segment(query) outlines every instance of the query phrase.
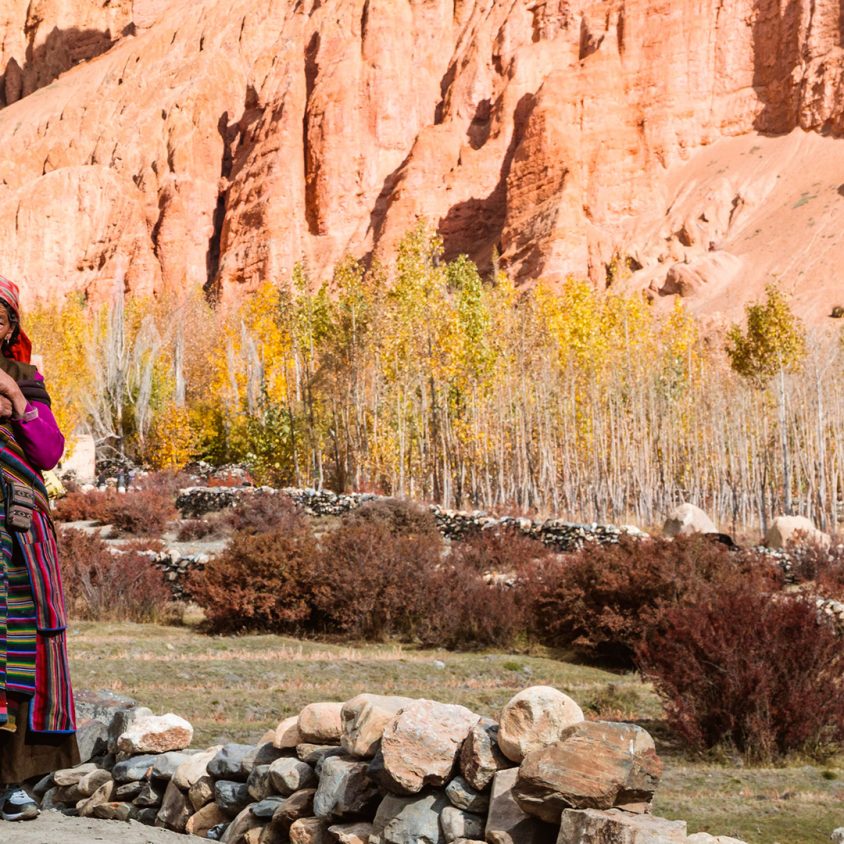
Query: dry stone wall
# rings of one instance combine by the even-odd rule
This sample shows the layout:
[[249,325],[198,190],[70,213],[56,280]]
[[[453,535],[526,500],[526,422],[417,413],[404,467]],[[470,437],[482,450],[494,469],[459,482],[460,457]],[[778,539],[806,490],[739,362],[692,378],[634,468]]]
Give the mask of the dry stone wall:
[[653,816],[649,809],[663,769],[650,734],[633,724],[585,720],[577,703],[557,689],[539,686],[523,690],[504,707],[497,721],[484,718],[464,707],[430,700],[363,694],[344,702],[316,702],[281,722],[255,745],[235,743],[192,749],[192,725],[172,713],[160,716],[109,694],[80,695],[82,765],[45,776],[34,788],[43,809],[103,819],[132,820],[230,844],[559,844],[621,843],[742,844],[733,839],[700,833],[689,835],[685,823]]

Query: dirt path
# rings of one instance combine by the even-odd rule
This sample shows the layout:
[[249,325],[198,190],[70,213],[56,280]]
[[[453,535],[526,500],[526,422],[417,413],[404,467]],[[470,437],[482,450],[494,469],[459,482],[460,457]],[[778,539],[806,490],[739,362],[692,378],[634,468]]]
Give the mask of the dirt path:
[[0,821],[0,843],[5,844],[92,844],[97,841],[106,844],[187,844],[195,838],[161,829],[145,826],[135,821],[125,822],[67,817],[57,812],[46,812],[34,821],[11,823]]

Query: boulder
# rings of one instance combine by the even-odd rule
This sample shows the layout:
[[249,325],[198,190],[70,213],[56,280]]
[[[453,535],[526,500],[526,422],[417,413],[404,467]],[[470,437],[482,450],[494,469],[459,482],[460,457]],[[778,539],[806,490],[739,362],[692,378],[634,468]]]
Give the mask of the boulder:
[[247,760],[251,761],[251,755],[256,747],[252,745],[229,743],[220,748],[207,765],[207,773],[216,779],[245,782],[248,777],[248,772],[245,768],[245,763],[249,764]]
[[284,750],[287,749],[292,749],[303,742],[298,729],[298,716],[292,716],[280,722],[274,733],[273,743],[276,748]]
[[189,789],[201,778],[207,775],[207,765],[216,756],[222,746],[216,746],[187,757],[176,769],[173,775],[173,780],[181,789]]
[[765,536],[765,546],[774,549],[787,549],[790,545],[801,544],[816,544],[825,549],[829,549],[831,542],[831,537],[818,529],[810,519],[802,516],[778,516],[772,522]]
[[386,726],[401,710],[414,703],[413,699],[404,697],[361,694],[343,704],[341,711],[342,732],[340,739],[341,746],[351,755],[366,758],[374,756]]
[[[78,788],[81,794],[85,797],[89,797],[100,787],[113,779],[111,773],[104,769],[98,769],[85,775],[78,783]],[[123,799],[119,797],[116,799]]]
[[368,844],[373,827],[372,823],[364,822],[358,822],[354,823],[340,824],[328,827],[329,840],[338,842],[338,844]]
[[181,750],[188,747],[193,737],[193,727],[188,721],[172,713],[160,716],[148,715],[136,718],[117,739],[117,748],[119,752],[132,754],[155,753],[162,753],[173,750]]
[[318,817],[331,820],[364,814],[368,806],[374,803],[378,796],[377,785],[368,777],[368,764],[355,758],[331,757],[325,760],[314,800],[314,814]]
[[614,844],[684,844],[688,841],[685,822],[668,820],[646,814],[636,814],[615,809],[607,810],[586,809],[582,810],[568,810],[563,813],[557,844],[581,844],[594,841],[607,842]]
[[150,775],[152,779],[161,780],[170,780],[181,765],[196,754],[192,751],[170,751],[157,756]]
[[200,777],[189,789],[188,794],[191,803],[196,811],[214,799],[214,779],[208,775]]
[[153,711],[145,707],[121,708],[114,709],[108,728],[108,751],[115,754],[118,750],[118,740],[132,725],[135,721],[141,718],[153,716]]
[[274,788],[281,795],[288,796],[299,790],[310,787],[316,781],[317,777],[313,767],[305,762],[289,757],[284,757],[273,762],[269,767],[268,773]]
[[105,754],[108,749],[108,725],[102,721],[95,719],[89,719],[79,723],[76,733],[76,738],[80,759],[84,763],[95,757]]
[[496,772],[514,766],[513,762],[502,753],[498,745],[498,725],[489,719],[483,719],[472,728],[463,744],[460,757],[460,770],[466,781],[475,789],[482,792],[490,784]]
[[253,814],[257,817],[268,821],[272,819],[280,805],[284,803],[287,798],[277,795],[273,795],[264,798],[250,807]]
[[339,744],[342,733],[342,724],[341,713],[343,704],[338,702],[320,702],[307,705],[301,711],[298,718],[298,729],[303,743],[330,744]]
[[329,840],[326,822],[317,818],[301,818],[293,822],[289,830],[289,836],[290,844],[328,844]]
[[61,787],[73,786],[78,785],[83,778],[98,769],[97,765],[93,763],[85,763],[72,768],[58,770],[53,773],[53,781],[54,785]]
[[91,817],[94,809],[99,805],[107,803],[112,801],[116,786],[115,782],[112,780],[105,783],[96,790],[92,795],[76,806],[80,817]]
[[188,821],[193,813],[193,808],[187,796],[171,780],[168,784],[156,820],[156,825],[178,832],[184,832]]
[[484,817],[461,810],[453,806],[447,806],[441,811],[440,822],[445,841],[449,844],[461,838],[478,839],[484,834]]
[[445,838],[440,825],[440,815],[449,804],[444,795],[433,791],[427,791],[421,794],[410,797],[387,795],[381,802],[376,813],[370,838],[370,844],[445,844]]
[[228,823],[228,816],[213,802],[202,807],[190,817],[186,824],[185,831],[186,833],[203,838],[207,837],[207,833],[211,828],[220,824]]
[[224,780],[217,780],[214,785],[214,801],[227,816],[233,818],[238,814],[252,801],[246,784]]
[[453,806],[468,812],[479,814],[485,814],[489,807],[489,794],[481,792],[475,789],[462,777],[457,776],[445,787],[446,794]]
[[546,686],[534,686],[519,692],[505,705],[501,713],[498,734],[498,744],[504,755],[513,762],[520,762],[530,752],[553,743],[569,728],[584,720],[583,712],[573,699],[556,689]]
[[247,781],[247,789],[252,799],[256,801],[260,801],[273,794],[273,783],[270,774],[270,765],[258,765],[253,768]]
[[549,823],[558,823],[565,808],[584,808],[607,809],[614,807],[641,808],[651,800],[662,772],[662,765],[655,751],[653,740],[646,731],[635,725],[606,722],[583,722],[567,730],[557,743],[528,753],[521,765],[513,792],[515,798],[524,811]]
[[518,768],[511,768],[497,772],[493,779],[490,800],[490,806],[485,829],[485,839],[488,844],[553,844],[556,838],[556,829],[525,813],[513,797],[513,790],[518,774]]
[[670,537],[685,535],[718,533],[718,529],[708,516],[702,509],[690,503],[682,503],[669,512],[663,526],[663,535]]
[[402,710],[386,727],[381,744],[385,776],[380,782],[387,782],[389,790],[406,794],[418,793],[426,785],[443,785],[451,776],[463,743],[470,730],[479,721],[479,716],[462,706],[438,703],[430,700],[419,700]]
[[120,783],[138,781],[149,779],[151,775],[157,759],[156,755],[148,754],[133,757],[115,764],[112,769],[112,774],[115,781]]
[[313,806],[316,789],[309,788],[298,791],[286,798],[276,811],[273,817],[273,822],[282,824],[288,827],[295,821],[301,818],[313,816]]
[[245,838],[250,831],[261,828],[264,825],[262,821],[254,816],[249,808],[244,808],[234,819],[229,825],[220,840],[222,844],[246,844]]

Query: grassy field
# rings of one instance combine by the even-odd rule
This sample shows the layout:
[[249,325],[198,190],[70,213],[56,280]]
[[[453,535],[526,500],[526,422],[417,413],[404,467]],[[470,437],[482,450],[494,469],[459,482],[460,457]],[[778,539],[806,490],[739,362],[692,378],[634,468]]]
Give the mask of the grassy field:
[[515,692],[529,685],[546,684],[562,689],[580,703],[590,716],[638,721],[655,735],[667,769],[654,806],[657,814],[688,820],[690,832],[704,831],[741,838],[752,844],[813,844],[828,841],[831,830],[844,823],[844,765],[840,759],[823,766],[795,764],[780,768],[748,768],[734,763],[712,764],[686,758],[665,733],[659,703],[653,691],[633,674],[617,674],[565,660],[565,654],[511,655],[495,653],[459,654],[391,645],[354,647],[302,641],[278,636],[208,637],[188,628],[122,623],[76,623],[70,628],[69,647],[76,688],[105,689],[127,694],[158,712],[173,711],[191,720],[196,730],[194,745],[202,746],[226,740],[254,741],[283,717],[316,700],[343,700],[363,691],[433,698],[465,705],[480,713],[493,716]]

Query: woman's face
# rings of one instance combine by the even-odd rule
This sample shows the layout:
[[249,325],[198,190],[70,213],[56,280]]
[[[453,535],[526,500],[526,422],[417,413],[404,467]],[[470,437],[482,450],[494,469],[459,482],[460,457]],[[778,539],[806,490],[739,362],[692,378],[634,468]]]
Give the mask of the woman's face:
[[10,316],[5,306],[0,306],[0,342],[3,342],[11,336],[14,330],[14,326],[11,321]]

